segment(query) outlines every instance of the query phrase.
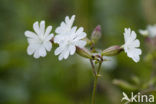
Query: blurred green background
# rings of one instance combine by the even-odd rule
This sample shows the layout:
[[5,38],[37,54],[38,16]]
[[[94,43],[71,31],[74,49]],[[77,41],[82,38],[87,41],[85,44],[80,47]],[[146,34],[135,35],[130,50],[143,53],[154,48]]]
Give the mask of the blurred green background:
[[[27,30],[33,30],[32,26],[35,21],[45,20],[47,25],[52,25],[54,31],[56,27],[60,25],[60,22],[64,20],[65,16],[69,16],[76,15],[76,19],[74,25],[83,26],[89,38],[94,28],[98,25],[101,25],[102,29],[102,37],[97,45],[98,48],[104,49],[111,45],[120,45],[124,43],[123,33],[125,27],[130,27],[138,33],[138,29],[145,28],[147,24],[152,24],[156,23],[156,0],[0,0],[0,104],[90,104],[93,82],[93,77],[91,69],[88,63],[82,62],[78,55],[70,56],[67,60],[59,61],[57,56],[54,56],[54,46],[52,50],[45,58],[35,59],[31,56],[27,55],[26,49],[28,45],[24,32]],[[121,104],[122,91],[129,92],[129,90],[115,86],[112,82],[113,79],[122,79],[127,81],[131,81],[132,76],[136,76],[140,79],[142,83],[149,80],[152,68],[151,63],[144,62],[143,58],[147,51],[145,46],[143,37],[138,34],[138,37],[141,42],[141,47],[144,51],[141,57],[141,62],[135,64],[132,59],[128,58],[124,52],[117,56],[117,65],[111,70],[107,70],[106,68],[102,68],[102,76],[99,81],[96,100],[97,104]]]

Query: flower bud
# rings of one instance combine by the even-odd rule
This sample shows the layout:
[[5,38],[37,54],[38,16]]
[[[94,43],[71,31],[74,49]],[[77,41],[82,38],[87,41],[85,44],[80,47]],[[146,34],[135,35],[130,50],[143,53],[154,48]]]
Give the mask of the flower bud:
[[113,56],[120,53],[120,52],[124,49],[119,46],[115,45],[116,46],[112,46],[102,51],[101,54],[103,56]]
[[87,58],[92,59],[92,55],[89,50],[88,50],[85,48],[81,48],[76,46],[76,53],[83,57]]
[[101,26],[99,24],[94,30],[92,33],[91,38],[91,40],[94,42],[92,43],[96,43],[101,37]]

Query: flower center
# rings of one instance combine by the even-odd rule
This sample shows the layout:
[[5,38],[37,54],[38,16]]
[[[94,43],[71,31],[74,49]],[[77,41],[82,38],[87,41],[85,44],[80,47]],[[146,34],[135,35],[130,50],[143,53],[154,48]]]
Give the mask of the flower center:
[[41,44],[45,43],[44,42],[44,37],[42,36],[39,37],[40,43]]

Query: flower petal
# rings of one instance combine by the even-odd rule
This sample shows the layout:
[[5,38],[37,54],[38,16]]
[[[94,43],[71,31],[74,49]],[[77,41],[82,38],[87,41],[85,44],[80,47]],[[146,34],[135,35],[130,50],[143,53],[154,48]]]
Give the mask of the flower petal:
[[39,56],[45,57],[46,55],[46,51],[44,47],[42,45],[39,50]]
[[76,47],[72,45],[68,47],[70,48],[69,49],[70,55],[73,55],[75,53],[76,49]]
[[54,35],[52,34],[51,34],[47,36],[45,40],[46,41],[50,41]]
[[74,33],[78,35],[82,33],[84,29],[82,28],[84,27],[80,27],[76,32],[77,33]]
[[37,34],[38,36],[40,34],[40,30],[38,21],[37,21],[33,24],[33,28],[34,30]]
[[63,51],[64,55],[64,59],[67,59],[69,55],[69,49],[68,51],[67,49]]
[[38,59],[40,57],[39,52],[37,49],[34,54],[34,58]]
[[25,36],[29,38],[37,39],[37,35],[34,33],[30,31],[25,31]]
[[44,48],[45,46],[46,50],[50,52],[50,51],[52,47],[52,43],[49,41],[48,41],[44,43]]
[[28,55],[32,55],[35,51],[35,48],[29,45],[27,49],[27,51]]
[[131,39],[134,40],[136,39],[136,34],[133,30],[131,34]]
[[45,32],[45,37],[49,35],[52,29],[52,26],[48,26]]
[[65,48],[61,47],[59,47],[55,50],[54,54],[56,55],[60,54],[63,50]]
[[82,48],[86,45],[87,42],[83,40],[80,40],[76,42],[76,46],[78,46]]
[[43,19],[40,23],[40,35],[44,35],[45,27],[45,21]]
[[125,28],[124,37],[126,43],[129,38],[131,33],[131,29],[129,28]]
[[64,53],[61,53],[58,58],[60,62],[63,58],[64,56]]

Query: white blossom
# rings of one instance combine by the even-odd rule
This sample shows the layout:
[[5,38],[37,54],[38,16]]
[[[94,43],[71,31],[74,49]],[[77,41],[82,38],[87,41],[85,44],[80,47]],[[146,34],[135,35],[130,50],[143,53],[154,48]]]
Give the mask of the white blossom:
[[140,29],[139,32],[141,34],[144,36],[148,36],[152,38],[152,37],[156,37],[156,24],[154,25],[150,25],[146,27],[148,28],[144,30]]
[[57,34],[54,39],[54,42],[58,44],[59,44],[59,46],[55,51],[55,55],[59,55],[59,60],[66,59],[67,59],[69,55],[73,55],[74,54],[76,50],[76,46],[83,48],[86,44],[86,41],[82,40],[82,39],[86,37],[86,33],[82,31],[84,31],[85,30],[81,27],[77,29],[77,27],[76,26],[72,27],[73,23],[75,19],[75,15],[73,15],[70,20],[68,16],[65,18],[65,22],[62,22],[60,26],[58,27],[57,28],[55,32],[57,33]]
[[140,56],[142,52],[140,48],[139,50],[140,45],[140,41],[137,39],[136,38],[136,34],[133,30],[132,32],[130,28],[126,29],[128,28],[125,28],[124,36],[125,44],[123,46],[124,50],[127,54],[127,56],[131,58],[136,62],[138,62],[140,59],[139,55]]
[[27,53],[30,55],[32,55],[33,53],[34,58],[45,57],[47,53],[46,52],[46,51],[50,51],[52,47],[52,43],[50,42],[51,38],[52,40],[53,34],[50,33],[52,29],[52,26],[48,26],[45,30],[45,21],[41,21],[39,26],[39,22],[37,21],[33,24],[33,28],[35,32],[27,31],[26,30],[25,35],[27,38],[29,45],[27,49]]
[[149,25],[147,28],[147,29],[149,33],[150,38],[151,37],[155,37],[156,35],[156,25],[151,26],[153,25]]

